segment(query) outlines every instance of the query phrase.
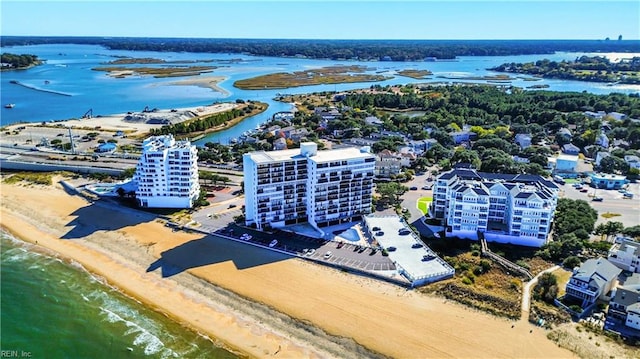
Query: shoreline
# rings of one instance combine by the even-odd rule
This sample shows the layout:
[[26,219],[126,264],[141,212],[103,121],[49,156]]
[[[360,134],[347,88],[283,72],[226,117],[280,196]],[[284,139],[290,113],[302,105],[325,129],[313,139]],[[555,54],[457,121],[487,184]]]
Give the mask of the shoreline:
[[[128,258],[122,256],[128,254],[137,256],[149,251],[149,245],[134,245],[129,248],[122,248],[122,252],[126,252],[137,249],[138,253],[118,253],[94,243],[84,241],[80,243],[70,240],[63,240],[41,230],[35,226],[30,217],[24,218],[25,214],[15,213],[3,205],[7,202],[3,200],[0,209],[0,228],[18,240],[33,245],[39,250],[51,252],[62,259],[80,264],[89,274],[102,278],[106,284],[150,309],[168,317],[182,326],[210,340],[216,345],[241,357],[261,357],[278,354],[283,357],[308,358],[337,358],[341,357],[315,347],[313,342],[296,341],[291,339],[291,332],[280,330],[269,325],[268,321],[274,318],[282,320],[281,314],[260,303],[253,303],[249,300],[189,273],[180,274],[179,280],[172,280],[139,267]],[[252,304],[258,308],[253,307],[247,310],[230,306],[228,302],[239,301]],[[85,207],[92,205],[84,200],[73,196],[73,202],[84,202]],[[46,226],[52,223],[38,223],[37,227]],[[164,230],[173,233],[158,223],[154,223]],[[63,190],[55,183],[57,193]],[[194,235],[182,234],[188,238]],[[261,309],[263,313],[254,312]],[[257,314],[259,321],[254,320]]]
[[226,97],[230,96],[230,92],[222,88],[218,84],[228,79],[228,77],[222,76],[199,76],[197,77],[176,81],[156,83],[150,85],[154,87],[159,86],[194,86],[202,88],[207,88],[213,91],[218,92],[222,94]]
[[[371,357],[377,354],[392,357],[541,357],[575,357],[569,351],[559,348],[546,338],[544,330],[528,325],[512,326],[512,322],[467,308],[461,305],[364,277],[346,273],[298,259],[287,258],[269,251],[214,237],[170,231],[149,214],[108,204],[92,204],[66,193],[57,184],[49,187],[2,185],[2,226],[72,259],[157,311],[167,313],[185,326],[210,335],[251,356],[264,357],[276,353],[283,357]],[[176,274],[163,274],[151,262],[161,260],[174,266],[181,255],[196,263]],[[235,296],[223,295],[231,291]]]

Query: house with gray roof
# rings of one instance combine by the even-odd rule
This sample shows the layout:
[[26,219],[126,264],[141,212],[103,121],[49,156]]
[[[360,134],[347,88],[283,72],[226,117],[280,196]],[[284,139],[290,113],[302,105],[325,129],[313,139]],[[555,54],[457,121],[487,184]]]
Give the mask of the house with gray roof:
[[514,141],[523,149],[527,148],[527,147],[531,146],[532,142],[532,136],[529,134],[518,133],[520,134],[516,134]]
[[624,325],[632,329],[640,330],[640,274],[634,273],[632,276],[627,278],[623,286],[616,288],[615,293],[610,301],[607,315],[617,319],[624,323]]
[[593,304],[598,300],[608,301],[611,295],[611,291],[616,283],[618,275],[623,271],[604,258],[595,258],[586,260],[580,267],[574,269],[572,276],[566,285],[566,295],[582,301],[581,307],[586,308]]
[[576,146],[571,143],[570,143],[562,146],[562,152],[569,155],[578,155],[580,152],[580,148]]
[[623,270],[640,273],[640,242],[635,241],[630,238],[617,238],[615,243],[610,249],[608,255],[608,260],[617,267]]

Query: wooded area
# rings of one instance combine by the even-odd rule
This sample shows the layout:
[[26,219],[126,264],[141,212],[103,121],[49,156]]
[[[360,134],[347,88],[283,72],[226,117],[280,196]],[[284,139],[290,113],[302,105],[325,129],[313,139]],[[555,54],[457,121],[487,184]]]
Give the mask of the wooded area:
[[439,59],[453,59],[459,56],[497,56],[535,54],[551,54],[557,51],[576,52],[636,52],[640,45],[640,41],[629,40],[619,41],[597,40],[316,40],[294,39],[233,39],[181,38],[146,38],[124,37],[109,38],[93,37],[51,37],[43,36],[37,37],[3,36],[1,40],[3,46],[11,46],[45,44],[59,44],[63,43],[100,45],[110,49],[122,50],[176,52],[242,53],[261,56],[290,57],[300,56],[309,58],[343,60],[348,59],[391,61],[417,61]]

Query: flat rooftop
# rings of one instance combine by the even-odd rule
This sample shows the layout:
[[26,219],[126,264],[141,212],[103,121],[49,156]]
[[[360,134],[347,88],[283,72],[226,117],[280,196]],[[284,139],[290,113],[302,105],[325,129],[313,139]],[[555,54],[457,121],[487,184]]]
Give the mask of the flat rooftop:
[[[373,155],[368,152],[361,152],[359,148],[353,147],[344,148],[331,150],[318,150],[316,155],[310,157],[308,158],[316,162],[325,162],[372,157]],[[289,149],[291,150],[269,151],[256,151],[248,154],[254,163],[259,164],[265,164],[275,162],[279,162],[287,160],[293,160],[306,158],[301,155],[300,149]]]
[[[414,233],[400,217],[393,215],[388,216],[366,216],[365,220],[367,227],[370,231],[371,235],[375,238],[382,248],[387,249],[390,259],[397,264],[399,270],[404,270],[407,274],[403,274],[412,282],[423,280],[427,282],[432,282],[452,276],[456,272],[453,268],[438,256],[420,240],[418,236]],[[389,246],[397,248],[392,251],[388,251]],[[400,234],[402,230],[410,232],[407,234]],[[412,247],[418,245],[422,246],[417,248]],[[383,235],[377,235],[382,231]],[[429,259],[425,260],[426,255]],[[375,231],[372,229],[377,227]]]

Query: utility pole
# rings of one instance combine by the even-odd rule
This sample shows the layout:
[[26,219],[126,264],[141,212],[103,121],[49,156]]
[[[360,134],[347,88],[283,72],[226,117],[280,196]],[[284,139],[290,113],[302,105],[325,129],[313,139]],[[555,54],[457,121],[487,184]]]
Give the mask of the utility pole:
[[75,151],[73,138],[70,126],[67,127],[68,129],[70,141],[71,151],[72,154],[76,154]]

